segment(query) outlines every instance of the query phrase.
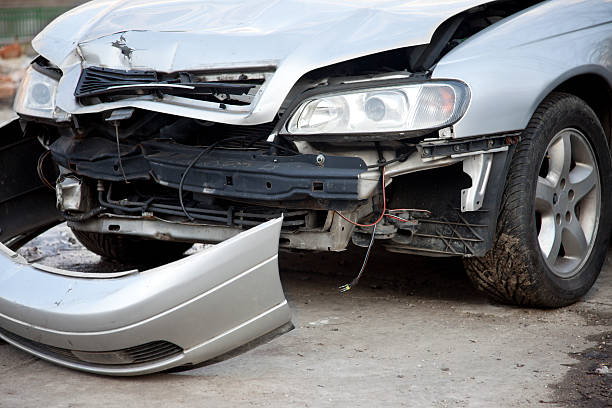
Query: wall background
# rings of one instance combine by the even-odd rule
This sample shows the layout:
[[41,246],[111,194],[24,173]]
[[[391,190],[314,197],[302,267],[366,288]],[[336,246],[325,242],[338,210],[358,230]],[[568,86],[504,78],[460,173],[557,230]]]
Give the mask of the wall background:
[[12,8],[16,7],[20,8],[31,7],[72,7],[79,4],[83,3],[87,0],[2,0],[0,3],[0,8]]
[[27,46],[33,37],[57,16],[74,7],[85,2],[85,0],[0,0],[0,46],[17,41]]

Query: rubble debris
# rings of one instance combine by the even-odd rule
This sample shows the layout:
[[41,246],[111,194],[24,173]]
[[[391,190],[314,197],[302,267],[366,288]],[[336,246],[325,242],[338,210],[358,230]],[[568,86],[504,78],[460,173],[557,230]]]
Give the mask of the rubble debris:
[[9,75],[4,75],[0,74],[0,101],[5,100],[9,100],[13,98],[16,91],[16,85],[12,79]]
[[19,42],[15,41],[14,43],[4,46],[0,48],[0,57],[3,59],[13,59],[18,58],[23,55],[23,50]]
[[[23,54],[15,58],[3,59],[5,58],[0,58],[0,104],[10,104],[12,101],[18,86],[25,73],[25,71],[29,64],[31,59],[28,55]],[[2,51],[5,47],[0,48],[0,56],[2,56]]]

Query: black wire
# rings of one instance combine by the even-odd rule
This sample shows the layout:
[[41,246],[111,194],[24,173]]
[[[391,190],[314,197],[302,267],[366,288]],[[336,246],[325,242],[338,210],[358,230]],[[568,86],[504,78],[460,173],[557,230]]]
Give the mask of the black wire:
[[[233,140],[242,140],[248,138],[245,136],[239,136],[235,137],[232,137],[220,140],[207,147],[207,148],[201,151],[189,164],[182,176],[179,185],[179,191],[178,191],[181,208],[188,219],[193,222],[195,220],[187,210],[184,204],[183,197],[183,190],[184,184],[186,177],[189,172],[193,167],[204,155],[208,153],[221,144]],[[295,154],[300,153],[285,147],[279,144],[272,142],[266,142],[281,149]]]
[[119,165],[123,176],[123,178],[126,184],[130,184],[130,183],[127,178],[126,175],[122,162],[121,152],[120,147],[119,130],[119,126],[118,122],[115,122],[115,130],[116,142]]
[[[183,173],[180,181],[178,190],[180,206],[185,216],[191,221],[195,221],[195,219],[188,211],[184,203],[183,192],[185,180],[188,174],[196,163],[206,154],[225,142],[236,140],[243,140],[249,138],[246,136],[237,136],[216,141],[198,153],[198,154],[189,164]],[[102,204],[111,208],[122,210],[128,212],[136,212],[146,210],[151,203],[150,199],[145,205],[133,208],[126,207],[110,203],[110,197],[105,201],[100,194],[99,200]],[[266,142],[290,153],[299,154],[298,152],[273,142]],[[122,167],[123,176],[126,182],[125,174]],[[158,206],[157,210],[160,210]]]
[[98,207],[93,209],[88,212],[80,214],[72,214],[68,212],[63,212],[62,217],[68,221],[75,222],[82,222],[90,219],[102,213],[106,208],[104,207]]
[[396,162],[400,162],[406,160],[416,149],[417,144],[401,142],[405,148],[410,148],[414,149],[414,150],[401,154],[394,159],[389,160],[385,161],[380,148],[380,144],[376,141],[375,143],[376,148],[379,155],[379,161],[375,164],[367,166],[368,169],[379,168]]
[[377,164],[367,166],[368,169],[380,168],[399,161],[401,160],[398,158],[390,160],[389,160],[379,163],[375,163]]
[[341,292],[345,292],[352,289],[353,287],[357,285],[365,270],[375,238],[377,224],[374,224],[372,232],[371,239],[367,249],[366,255],[359,273],[351,282],[340,287],[339,288]]
[[233,140],[245,139],[245,136],[240,136],[238,137],[233,137],[220,140],[212,144],[200,152],[189,164],[182,176],[179,185],[179,192],[178,190],[180,206],[183,212],[188,219],[193,222],[195,220],[187,210],[184,204],[183,197],[183,188],[186,177],[189,172],[198,161],[207,153],[211,151],[216,147],[222,143]]
[[215,146],[219,144],[219,142],[216,142],[200,152],[190,163],[184,172],[182,176],[179,184],[179,188],[178,192],[180,205],[183,212],[188,219],[193,222],[195,219],[188,212],[184,204],[183,197],[183,190],[184,182],[188,173],[195,164],[205,154],[211,151]]
[[377,226],[379,224],[375,224],[373,228],[371,238],[362,267],[358,275],[357,276],[351,283],[352,286],[357,285],[365,270],[373,244],[374,243]]
[[375,164],[367,166],[368,169],[375,168],[380,168],[396,162],[402,161],[406,160],[409,156],[410,155],[409,153],[398,156],[397,158],[381,162],[379,162]]

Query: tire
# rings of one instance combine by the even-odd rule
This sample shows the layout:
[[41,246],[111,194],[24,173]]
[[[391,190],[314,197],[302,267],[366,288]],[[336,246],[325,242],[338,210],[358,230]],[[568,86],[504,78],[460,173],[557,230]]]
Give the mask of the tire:
[[591,288],[598,276],[606,256],[612,223],[612,167],[608,145],[604,131],[592,109],[582,100],[570,94],[553,93],[538,107],[522,137],[512,158],[503,195],[493,248],[483,258],[469,258],[464,261],[466,272],[476,287],[499,302],[534,307],[560,307],[574,303]]
[[107,259],[125,263],[132,263],[153,264],[163,261],[170,261],[178,259],[193,245],[191,243],[160,241],[158,240],[149,240],[126,235],[108,234],[84,231],[73,229],[72,231],[77,239],[89,250]]

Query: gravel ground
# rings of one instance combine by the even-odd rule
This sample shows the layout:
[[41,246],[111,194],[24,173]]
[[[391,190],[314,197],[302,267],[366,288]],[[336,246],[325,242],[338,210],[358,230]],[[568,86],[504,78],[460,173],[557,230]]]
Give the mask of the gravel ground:
[[[246,406],[303,407],[338,406],[477,407],[607,406],[612,400],[609,374],[604,374],[612,357],[602,346],[602,336],[612,329],[612,264],[608,262],[595,288],[585,300],[571,307],[557,310],[532,310],[496,305],[474,291],[457,261],[412,257],[374,251],[366,277],[362,284],[349,293],[339,294],[336,288],[349,280],[361,261],[363,250],[354,249],[345,254],[307,255],[283,254],[280,261],[283,284],[294,314],[294,330],[258,347],[227,360],[182,372],[164,373],[137,378],[107,378],[80,373],[49,364],[4,344],[0,345],[0,407],[123,407],[208,406],[223,407]],[[132,267],[106,263],[82,248],[66,227],[57,227],[20,250],[28,259],[60,267],[92,271]],[[597,382],[588,385],[586,378]]]

